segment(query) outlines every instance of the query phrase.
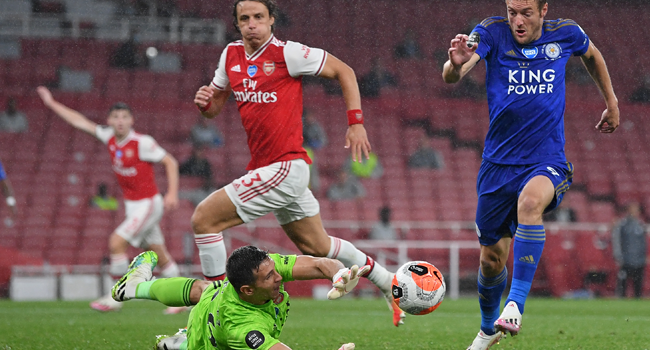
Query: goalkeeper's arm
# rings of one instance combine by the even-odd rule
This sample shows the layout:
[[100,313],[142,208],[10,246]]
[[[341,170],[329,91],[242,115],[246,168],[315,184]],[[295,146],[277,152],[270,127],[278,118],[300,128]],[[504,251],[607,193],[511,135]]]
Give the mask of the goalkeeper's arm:
[[325,258],[320,258],[304,255],[302,255],[297,257],[292,273],[295,280],[331,279],[331,280],[338,271],[346,267],[338,260]]
[[357,284],[360,276],[366,273],[371,268],[367,265],[360,268],[355,265],[348,269],[340,261],[326,258],[317,258],[309,256],[298,256],[292,272],[294,280],[326,279],[331,279],[333,283],[333,287],[328,294],[328,299],[336,299],[350,292]]

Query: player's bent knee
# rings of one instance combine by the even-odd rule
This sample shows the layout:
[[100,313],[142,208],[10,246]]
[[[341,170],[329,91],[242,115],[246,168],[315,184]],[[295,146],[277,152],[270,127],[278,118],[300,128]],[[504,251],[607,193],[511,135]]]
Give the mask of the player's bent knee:
[[204,205],[199,204],[196,208],[191,218],[191,222],[192,228],[195,234],[203,234],[221,232],[217,231],[218,221],[214,216],[209,214],[209,209]]
[[481,255],[480,264],[482,273],[486,276],[489,277],[498,275],[503,269],[505,265],[504,259],[501,259],[499,255],[491,252],[492,253],[485,253]]
[[546,205],[543,203],[542,199],[535,196],[526,195],[519,198],[518,205],[518,215],[542,215],[544,209]]

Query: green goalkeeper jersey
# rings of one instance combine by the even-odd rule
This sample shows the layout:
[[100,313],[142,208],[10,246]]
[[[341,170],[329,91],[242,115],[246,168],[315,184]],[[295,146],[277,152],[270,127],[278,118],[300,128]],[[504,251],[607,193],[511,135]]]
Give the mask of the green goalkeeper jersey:
[[[220,282],[215,282],[204,291],[199,302],[192,310],[188,321],[187,340],[187,349],[191,350],[208,349],[230,350],[247,349],[256,349],[265,350],[280,342],[278,339],[286,322],[290,304],[288,293],[284,291],[284,284],[280,288],[280,295],[276,300],[272,300],[263,305],[254,305],[240,299],[234,288],[227,280]],[[292,271],[297,257],[293,255],[284,256],[277,254],[268,254],[275,263],[275,269],[282,277],[283,282],[293,281]]]

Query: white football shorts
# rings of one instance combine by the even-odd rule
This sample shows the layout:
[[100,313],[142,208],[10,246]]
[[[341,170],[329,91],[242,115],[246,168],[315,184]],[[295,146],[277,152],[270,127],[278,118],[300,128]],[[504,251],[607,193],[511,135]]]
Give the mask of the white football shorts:
[[162,195],[158,194],[153,197],[134,201],[129,200],[125,200],[125,205],[126,219],[115,229],[116,234],[128,241],[133,247],[145,249],[149,248],[153,244],[164,244],[165,240],[159,225],[161,219],[164,211]]
[[246,223],[250,222],[269,213],[273,212],[280,225],[284,225],[308,217],[313,217],[319,213],[319,204],[308,187],[310,174],[308,164],[302,159],[283,161],[250,171],[247,175],[240,177],[225,187],[225,191],[236,207],[237,212],[241,219]]

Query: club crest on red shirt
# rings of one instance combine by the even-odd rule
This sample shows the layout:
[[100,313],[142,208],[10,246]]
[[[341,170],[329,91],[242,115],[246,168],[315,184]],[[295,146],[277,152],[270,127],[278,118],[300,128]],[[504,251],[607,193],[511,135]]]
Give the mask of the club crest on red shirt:
[[263,66],[263,70],[266,75],[269,76],[274,73],[275,69],[275,63],[272,61],[265,61]]

